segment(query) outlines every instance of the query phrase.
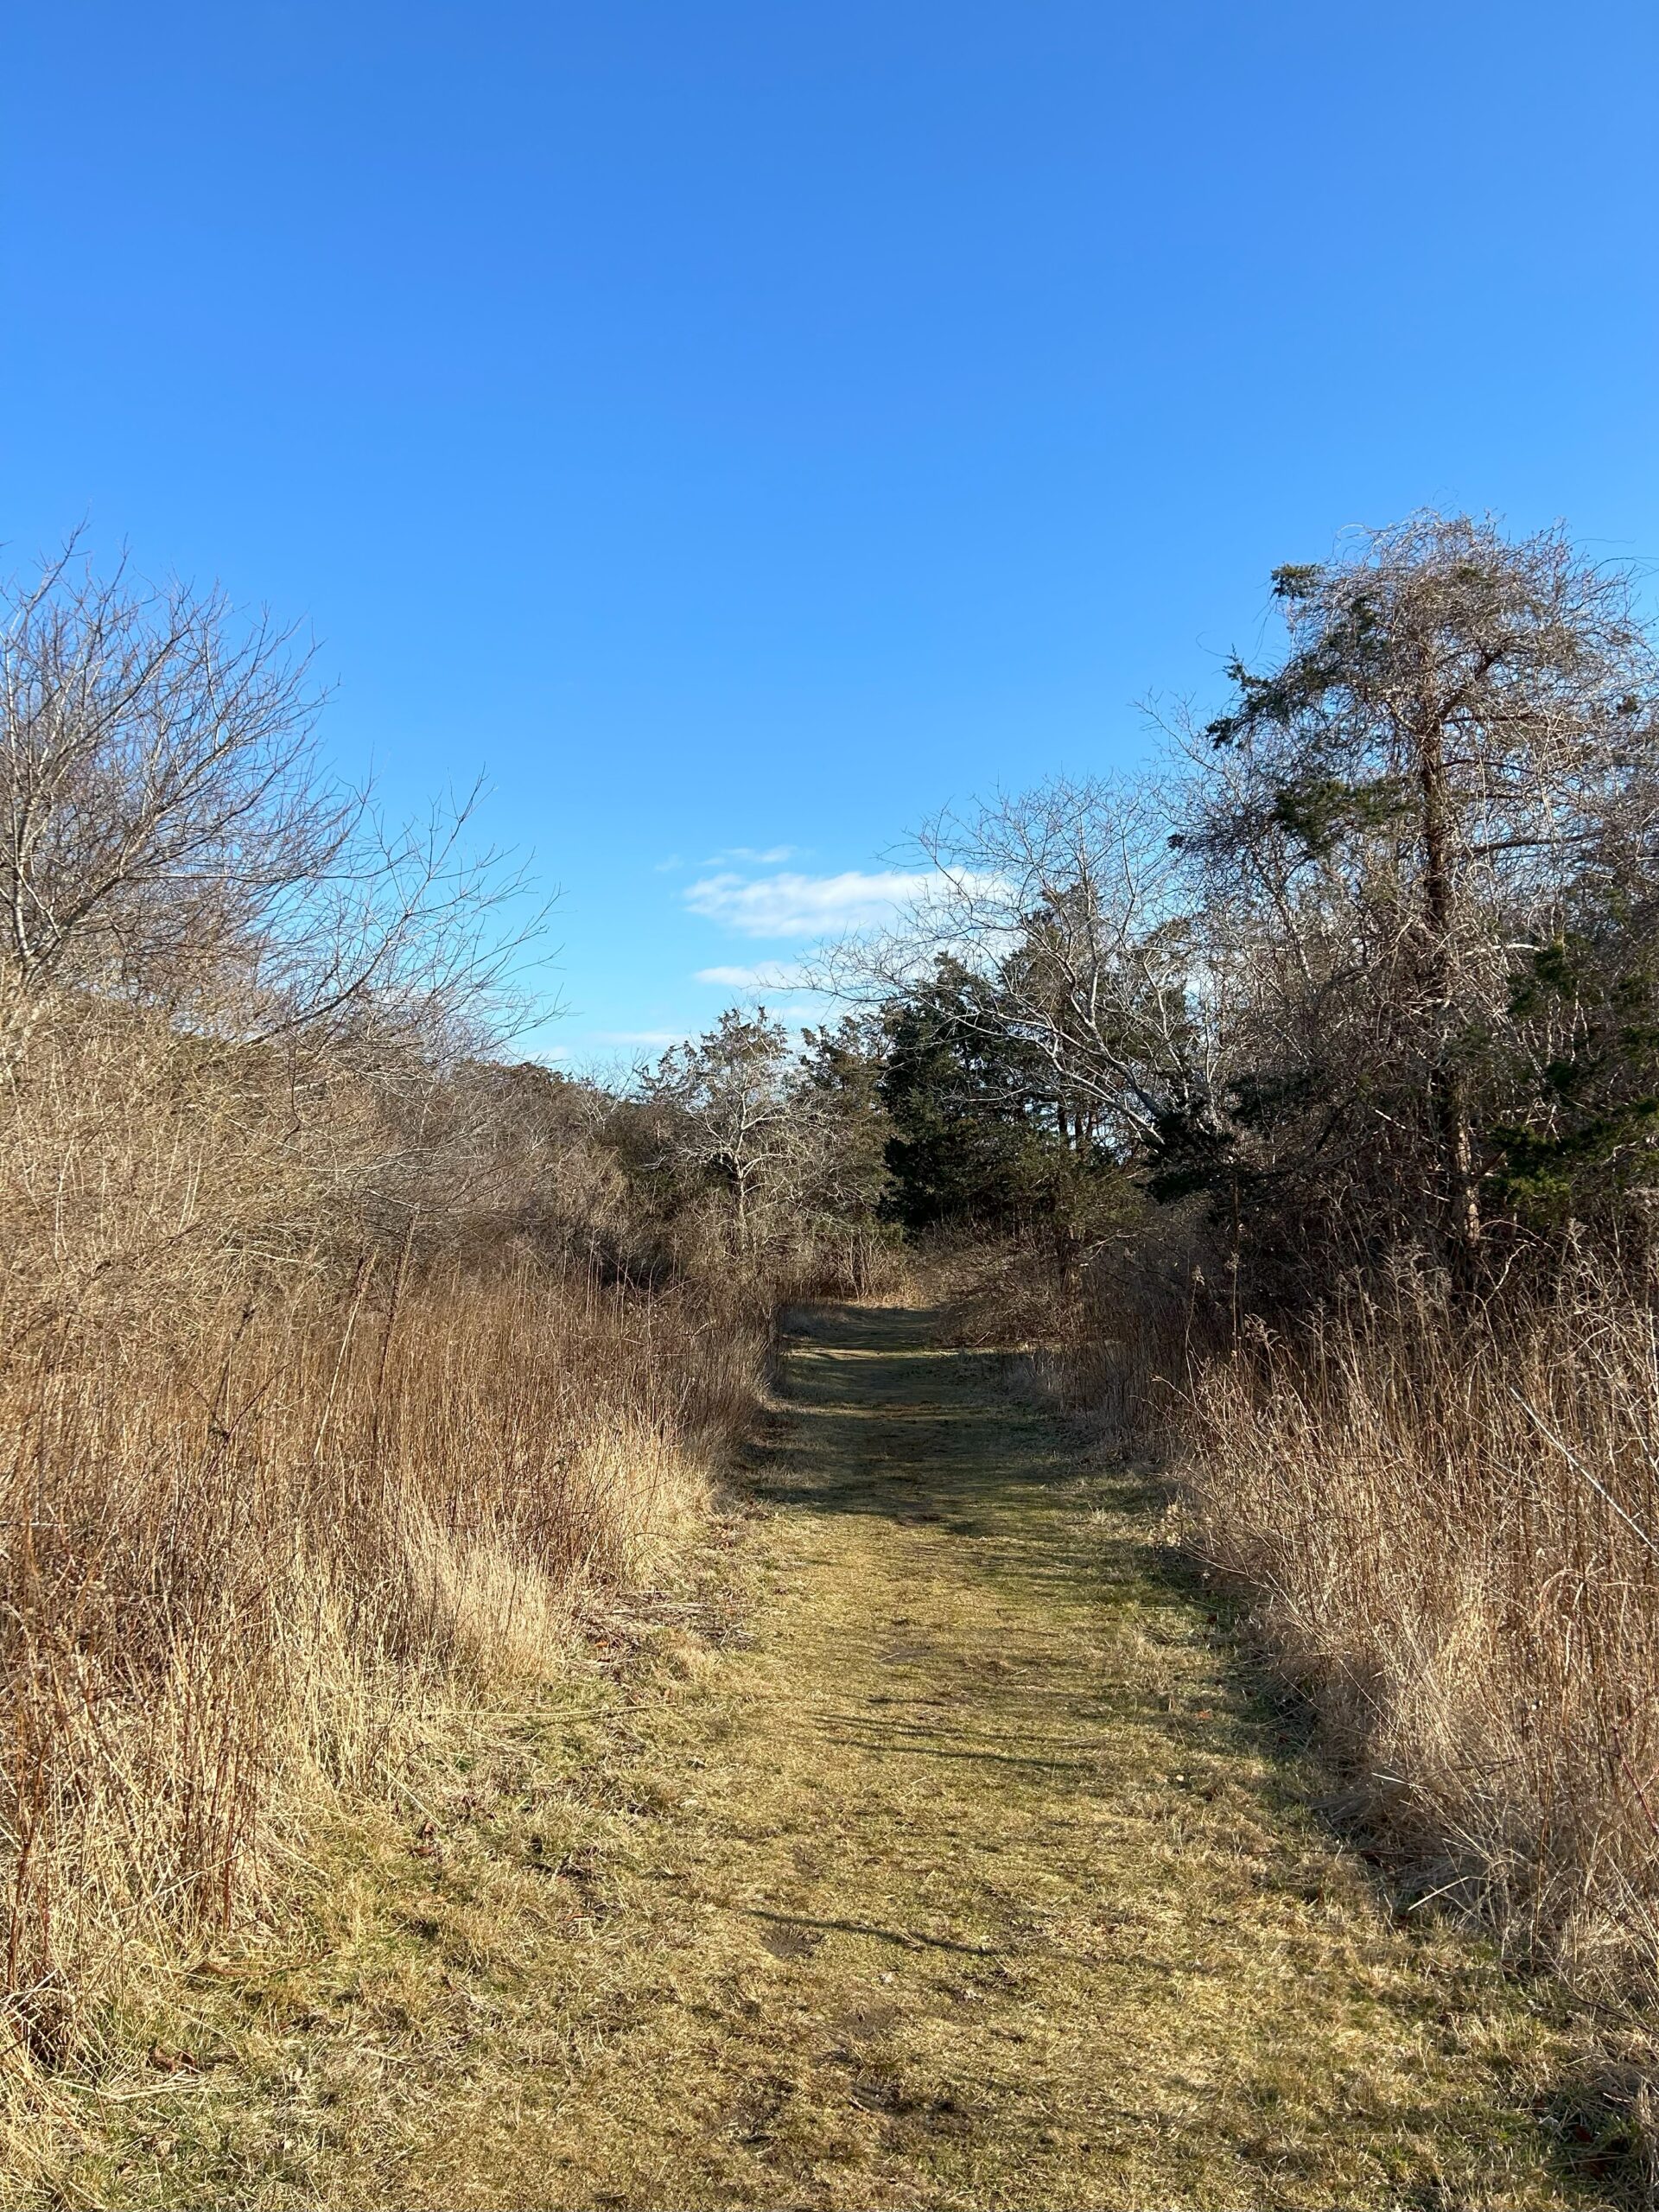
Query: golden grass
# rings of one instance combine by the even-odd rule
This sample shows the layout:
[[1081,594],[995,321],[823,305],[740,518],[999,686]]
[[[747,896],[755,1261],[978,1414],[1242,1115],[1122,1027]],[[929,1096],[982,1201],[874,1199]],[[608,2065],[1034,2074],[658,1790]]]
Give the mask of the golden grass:
[[1311,1693],[1360,1782],[1370,1810],[1416,1859],[1419,1881],[1482,1911],[1517,1959],[1555,1964],[1599,1997],[1651,1996],[1659,1980],[1659,1354],[1652,1307],[1611,1281],[1584,1273],[1539,1303],[1522,1300],[1495,1316],[1459,1316],[1409,1281],[1385,1302],[1358,1300],[1291,1343],[1255,1342],[1204,1367],[1194,1389],[1189,1455],[1191,1541],[1258,1593],[1260,1626],[1286,1669]]
[[1546,1988],[1524,1989],[1433,1912],[1395,1916],[1364,1868],[1306,1809],[1316,1783],[1292,1713],[1260,1703],[1214,1601],[1173,1573],[1142,1470],[1084,1459],[1068,1426],[1009,1397],[994,1357],[935,1350],[927,1316],[845,1308],[810,1320],[790,1357],[787,1407],[758,1478],[763,1516],[716,1523],[686,1576],[520,1707],[458,1730],[393,1805],[344,1815],[316,1853],[302,1935],[207,1945],[192,1975],[156,1993],[149,2031],[187,2044],[195,2067],[118,2072],[65,2113],[55,2201],[105,2205],[564,2206],[1533,2206],[1586,2201],[1553,2166],[1559,2137],[1536,2118],[1569,2050]]
[[741,1296],[639,1292],[498,1237],[492,1250],[469,1250],[463,1209],[386,1249],[371,1182],[409,1184],[410,1163],[361,1083],[314,1067],[308,1100],[264,1058],[185,1037],[103,1006],[68,1002],[12,1007],[0,1026],[0,1678],[6,1733],[0,1780],[0,1902],[6,1948],[0,2003],[0,2082],[24,2161],[32,2115],[124,2057],[132,2002],[189,1948],[283,1921],[316,1825],[404,1788],[433,1742],[451,1743],[455,1715],[533,1692],[562,1670],[587,1611],[653,1578],[704,1509],[709,1454],[749,1421],[766,1346],[763,1309]]
[[662,1312],[648,1361],[627,1300],[582,1300],[527,1269],[496,1282],[454,1274],[407,1285],[392,1334],[347,1310],[245,1338],[230,1387],[242,1408],[228,1436],[202,1420],[200,1391],[107,1367],[15,1417],[41,1440],[7,1497],[13,1548],[11,1955],[14,2019],[42,2063],[67,2050],[101,1973],[147,1936],[228,1923],[262,1895],[270,1847],[331,1792],[378,1789],[420,1738],[428,1706],[547,1676],[587,1596],[640,1580],[700,1497],[702,1449],[751,1403],[756,1352],[740,1331],[703,1352],[695,1402],[685,1403],[685,1319]]

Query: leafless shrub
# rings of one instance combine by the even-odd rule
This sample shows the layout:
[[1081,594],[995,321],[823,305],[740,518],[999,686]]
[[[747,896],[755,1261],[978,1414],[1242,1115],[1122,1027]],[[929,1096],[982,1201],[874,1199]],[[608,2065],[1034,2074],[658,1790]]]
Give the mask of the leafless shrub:
[[283,1847],[331,1796],[389,1787],[437,1713],[555,1667],[582,1607],[645,1573],[701,1491],[713,1446],[747,1417],[767,1338],[765,1306],[741,1281],[689,1296],[640,1217],[601,1125],[615,1102],[486,1057],[524,937],[516,877],[467,853],[469,803],[399,832],[319,767],[306,662],[269,623],[239,624],[219,596],[84,576],[66,562],[11,601],[0,649],[0,1681],[7,1750],[0,1766],[0,2041],[17,2074],[59,2063],[139,1961],[269,1899]]
[[294,633],[263,616],[240,619],[219,592],[141,583],[123,565],[106,578],[79,564],[73,546],[35,581],[0,590],[0,961],[24,991],[88,987],[244,1039],[326,1032],[337,1042],[463,1035],[468,1015],[503,987],[540,917],[514,919],[525,886],[492,855],[467,851],[477,791],[414,824],[389,824],[368,796],[325,772],[314,741],[320,697]]

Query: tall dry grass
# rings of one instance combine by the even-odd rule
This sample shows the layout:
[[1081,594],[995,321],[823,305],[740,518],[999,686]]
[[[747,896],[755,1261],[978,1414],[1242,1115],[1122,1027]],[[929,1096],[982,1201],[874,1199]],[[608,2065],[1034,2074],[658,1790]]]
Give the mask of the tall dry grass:
[[646,1294],[524,1240],[464,1235],[465,1222],[387,1237],[385,1191],[412,1185],[408,1146],[349,1067],[285,1067],[91,1001],[13,1006],[0,1033],[0,1692],[6,1718],[0,1797],[4,2021],[15,2058],[49,2066],[86,2043],[127,1976],[162,1948],[259,1908],[279,1879],[283,1853],[322,1803],[386,1786],[439,1717],[556,1671],[582,1607],[652,1572],[699,1501],[712,1451],[751,1414],[766,1331],[757,1298],[682,1284]]
[[1249,1333],[1234,1355],[1205,1361],[1192,1376],[1185,1465],[1189,1541],[1255,1594],[1260,1627],[1286,1669],[1306,1689],[1351,1763],[1370,1809],[1414,1849],[1421,1888],[1446,1890],[1483,1910],[1513,1953],[1565,1967],[1580,1986],[1603,1991],[1652,1986],[1659,1964],[1659,1334],[1650,1300],[1607,1272],[1581,1266],[1551,1289],[1473,1316],[1456,1312],[1437,1286],[1403,1274],[1386,1295],[1352,1296],[1290,1339]]
[[960,1300],[969,1340],[1031,1348],[1027,1367],[1052,1397],[1084,1413],[1107,1448],[1156,1454],[1170,1476],[1178,1541],[1245,1595],[1258,1648],[1308,1699],[1349,1778],[1346,1808],[1377,1839],[1408,1893],[1452,1901],[1483,1918],[1516,1961],[1559,1970],[1590,1997],[1624,1999],[1659,1989],[1659,1284],[1582,1255],[1473,1310],[1452,1298],[1443,1278],[1402,1261],[1380,1287],[1351,1287],[1320,1312],[1271,1328],[1232,1301],[1232,1277],[1196,1213],[1152,1214],[1141,1235],[1096,1255],[1080,1284],[1063,1279],[1037,1248],[1010,1248],[977,1267]]

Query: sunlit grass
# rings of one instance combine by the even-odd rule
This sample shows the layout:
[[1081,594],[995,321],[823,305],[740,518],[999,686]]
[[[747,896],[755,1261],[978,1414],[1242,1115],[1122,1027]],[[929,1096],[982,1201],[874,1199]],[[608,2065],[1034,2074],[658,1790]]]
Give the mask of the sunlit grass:
[[399,1808],[342,1819],[318,1854],[302,1935],[217,1953],[156,2007],[202,2064],[91,2129],[78,2185],[109,2204],[1062,2206],[1535,2205],[1562,2202],[1533,2101],[1548,2094],[1567,2046],[1545,1996],[1516,1989],[1489,1956],[1432,1914],[1395,1917],[1370,1873],[1307,1808],[1318,1785],[1294,1713],[1260,1702],[1214,1603],[1170,1570],[1145,1469],[1086,1461],[1068,1427],[1008,1396],[989,1357],[937,1353],[915,1316],[844,1309],[809,1325],[757,1484],[763,1516],[721,1521],[678,1582],[508,1718],[460,1729]]

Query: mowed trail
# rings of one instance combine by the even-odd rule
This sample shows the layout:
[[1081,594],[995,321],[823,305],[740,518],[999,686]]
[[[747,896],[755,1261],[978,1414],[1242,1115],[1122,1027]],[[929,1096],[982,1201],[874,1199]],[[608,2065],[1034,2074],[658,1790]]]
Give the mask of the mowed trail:
[[1524,1993],[1456,1929],[1391,1910],[1370,1874],[1310,1809],[1321,1781],[1237,1658],[1202,1587],[1172,1564],[1144,1470],[1093,1464],[1074,1429],[1010,1395],[996,1359],[940,1348],[927,1313],[841,1306],[807,1316],[787,1351],[784,1406],[754,1478],[758,1504],[694,1591],[664,1602],[626,1663],[589,1662],[428,1777],[406,1810],[353,1816],[320,1855],[306,1928],[214,1960],[157,1998],[156,2036],[189,2042],[204,2070],[135,2082],[42,2205],[460,2208],[1518,2208],[1597,2202],[1556,2177],[1535,2103],[1562,2054],[1543,1992]]
[[1450,1930],[1402,1923],[1306,1805],[1312,1778],[1238,1670],[1198,1587],[1172,1575],[1144,1480],[1122,1468],[1092,1468],[1060,1421],[1012,1402],[988,1357],[938,1349],[925,1313],[839,1307],[808,1316],[788,1353],[786,1413],[761,1474],[765,1586],[750,1647],[715,1659],[692,1698],[634,1718],[645,1796],[609,1818],[585,2000],[567,2015],[551,2078],[527,2091],[454,2099],[375,2202],[537,2206],[1003,2207],[1525,2206],[1563,2202],[1529,2096],[1548,2057],[1548,2028],[1478,1949]]

